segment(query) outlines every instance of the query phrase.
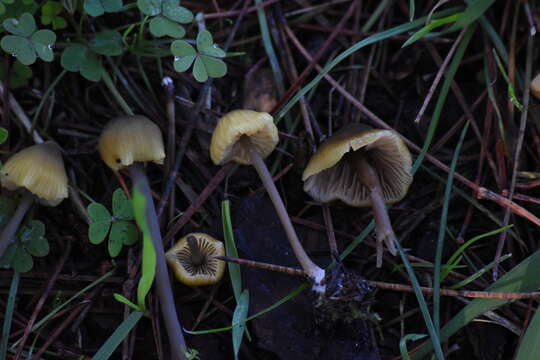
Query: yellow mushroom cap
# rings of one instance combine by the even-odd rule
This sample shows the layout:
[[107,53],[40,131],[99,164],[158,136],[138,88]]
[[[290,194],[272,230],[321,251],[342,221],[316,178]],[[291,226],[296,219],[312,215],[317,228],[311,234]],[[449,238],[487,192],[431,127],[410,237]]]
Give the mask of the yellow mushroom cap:
[[540,99],[540,73],[538,74],[537,74],[531,82],[530,84],[530,88],[533,95],[535,97],[538,99]]
[[2,186],[10,190],[14,190],[20,187],[24,188],[38,197],[41,203],[50,206],[56,206],[64,199],[68,197],[68,192],[67,177],[59,146],[51,141],[31,146],[20,151],[14,155],[5,163],[0,172],[0,179]]
[[247,165],[251,164],[249,155],[242,145],[238,142],[242,136],[246,135],[264,160],[274,149],[279,141],[277,128],[274,123],[271,114],[249,110],[234,110],[223,116],[219,121],[213,133],[210,148],[210,154],[212,161],[217,165],[221,165],[229,161],[233,161]]
[[[173,271],[177,279],[184,284],[190,286],[203,286],[215,284],[222,278],[225,270],[225,262],[215,258],[215,256],[224,256],[225,252],[223,243],[208,235],[203,233],[190,233],[182,238],[170,249],[166,253],[166,260]],[[189,237],[194,237],[203,255],[203,260],[199,265],[193,262],[192,252],[188,242]]]
[[146,117],[137,115],[138,116],[124,116],[113,119],[107,124],[102,133],[99,140],[98,147],[102,159],[112,170],[117,171],[136,162],[144,162],[151,161],[159,164],[163,164],[165,154],[163,140],[161,132],[158,126]]
[[405,196],[412,181],[411,167],[412,163],[410,152],[398,134],[391,130],[368,129],[364,126],[356,124],[345,127],[326,140],[312,157],[303,173],[304,190],[319,202],[328,202],[334,200],[340,200],[351,206],[371,206],[370,191],[362,183],[348,161],[342,159],[347,153],[353,152],[347,156],[367,156],[370,164],[378,174],[386,204],[399,201]]

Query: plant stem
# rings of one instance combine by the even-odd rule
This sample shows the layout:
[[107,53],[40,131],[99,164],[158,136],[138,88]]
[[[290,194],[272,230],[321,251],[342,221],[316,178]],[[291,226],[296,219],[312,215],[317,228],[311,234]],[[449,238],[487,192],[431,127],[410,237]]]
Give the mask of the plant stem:
[[124,111],[129,115],[134,115],[133,111],[124,99],[114,84],[110,76],[107,71],[103,68],[102,77],[102,78],[105,84],[122,109]]
[[394,243],[396,237],[391,224],[386,207],[379,178],[375,170],[368,162],[365,156],[351,156],[349,159],[350,163],[357,172],[360,180],[369,190],[375,220],[377,237],[377,258],[376,265],[379,269],[382,265],[382,255],[383,249],[382,242],[384,241],[389,251],[393,256],[397,255],[397,250]]
[[141,165],[136,163],[128,167],[130,173],[132,177],[133,183],[141,192],[146,199],[147,208],[145,210],[150,233],[152,238],[156,254],[156,285],[163,318],[168,335],[171,348],[171,359],[176,360],[186,360],[185,353],[187,349],[175,305],[170,281],[166,263],[164,250],[159,226],[148,180]]
[[[274,183],[266,165],[260,155],[247,136],[242,136],[239,142],[248,151],[252,164],[255,168],[275,208],[281,223],[285,231],[297,259],[307,275],[310,278],[314,281],[314,290],[319,291],[316,287],[321,286],[321,281],[324,279],[325,271],[314,263],[309,257],[305,251],[295,231],[284,204]],[[324,290],[324,286],[320,291]]]
[[34,197],[30,192],[26,192],[24,196],[21,199],[15,212],[3,230],[0,235],[0,258],[2,257],[5,251],[10,244],[14,241],[15,235],[26,213],[32,204]]

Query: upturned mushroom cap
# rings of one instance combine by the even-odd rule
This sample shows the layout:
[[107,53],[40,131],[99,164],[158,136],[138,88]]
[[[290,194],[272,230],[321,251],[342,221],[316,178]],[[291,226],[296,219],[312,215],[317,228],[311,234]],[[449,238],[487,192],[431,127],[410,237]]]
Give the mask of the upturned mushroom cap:
[[540,99],[540,73],[538,74],[537,74],[531,82],[530,84],[530,88],[532,93],[535,98]]
[[303,173],[304,190],[319,202],[328,202],[334,200],[341,200],[350,206],[371,206],[370,191],[358,178],[349,161],[343,158],[347,153],[347,156],[366,156],[370,164],[376,171],[379,177],[385,202],[390,203],[397,202],[405,196],[412,181],[411,168],[412,161],[410,153],[398,134],[391,130],[368,129],[364,126],[356,124],[342,129],[329,138],[312,157]]
[[14,190],[18,188],[24,188],[38,197],[40,202],[45,205],[52,206],[56,206],[64,199],[68,197],[68,183],[65,169],[59,146],[51,141],[34,145],[24,149],[15,154],[5,163],[0,172],[0,179],[2,186],[10,190]]
[[213,132],[210,149],[211,160],[217,165],[223,164],[229,161],[233,161],[247,165],[251,164],[250,158],[248,153],[244,147],[239,141],[242,136],[248,137],[252,144],[263,159],[269,155],[274,149],[279,141],[277,128],[274,123],[271,114],[249,110],[234,110],[225,115],[219,120],[217,125]]
[[98,147],[100,154],[103,160],[112,170],[117,171],[136,162],[146,162],[151,161],[159,164],[163,164],[165,154],[163,140],[161,132],[158,126],[146,117],[137,115],[138,116],[124,116],[113,119],[107,124],[102,133],[99,140]]
[[[222,278],[225,270],[225,262],[215,258],[215,256],[224,256],[225,252],[223,243],[208,235],[203,233],[190,233],[182,238],[170,249],[166,252],[166,259],[170,267],[179,281],[188,286],[203,286],[215,284]],[[200,263],[194,262],[194,258],[188,242],[189,237],[194,237],[201,252],[202,256]]]

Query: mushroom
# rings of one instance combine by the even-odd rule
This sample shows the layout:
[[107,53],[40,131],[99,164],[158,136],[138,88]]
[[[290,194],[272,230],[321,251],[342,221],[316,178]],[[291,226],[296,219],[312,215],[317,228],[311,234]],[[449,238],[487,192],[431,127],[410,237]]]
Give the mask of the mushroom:
[[377,239],[377,267],[382,266],[382,242],[384,241],[391,254],[396,256],[397,252],[394,242],[396,237],[392,228],[385,204],[390,204],[401,200],[405,196],[412,181],[411,166],[411,156],[406,146],[397,133],[391,130],[371,129],[363,125],[355,124],[342,129],[326,140],[312,157],[303,173],[304,190],[317,200],[324,203],[334,200],[340,200],[351,206],[361,207],[366,206],[372,206],[375,218]]
[[540,99],[540,73],[538,74],[537,74],[531,82],[530,85],[530,89],[532,93],[535,98]]
[[138,190],[145,199],[146,207],[144,212],[156,254],[156,285],[160,304],[171,347],[172,358],[176,360],[185,359],[184,353],[187,349],[180,324],[178,318],[166,263],[165,256],[159,224],[153,202],[150,187],[142,163],[149,161],[162,164],[165,157],[162,135],[159,127],[144,116],[123,116],[110,121],[104,129],[99,140],[98,149],[104,162],[115,172],[123,168],[127,168],[131,175],[134,189]]
[[9,158],[0,171],[0,179],[1,185],[9,190],[21,190],[23,195],[14,214],[0,235],[0,258],[4,254],[5,250],[13,240],[17,230],[25,215],[35,199],[42,204],[48,206],[56,206],[64,199],[68,197],[67,177],[59,146],[51,140],[25,148]]
[[240,164],[253,165],[269,195],[288,238],[296,257],[307,275],[314,283],[313,289],[318,292],[324,292],[323,280],[326,272],[314,263],[306,253],[295,231],[284,204],[277,190],[270,174],[263,160],[273,151],[278,142],[278,131],[270,114],[248,110],[234,110],[223,116],[218,122],[212,136],[210,151],[211,158],[216,165],[221,165],[232,160]]
[[208,235],[203,233],[191,233],[182,238],[170,249],[166,252],[166,260],[179,281],[188,286],[201,286],[212,285],[218,282],[223,276],[225,269],[225,262],[219,260],[214,257],[219,256],[224,256],[225,252],[223,243]]

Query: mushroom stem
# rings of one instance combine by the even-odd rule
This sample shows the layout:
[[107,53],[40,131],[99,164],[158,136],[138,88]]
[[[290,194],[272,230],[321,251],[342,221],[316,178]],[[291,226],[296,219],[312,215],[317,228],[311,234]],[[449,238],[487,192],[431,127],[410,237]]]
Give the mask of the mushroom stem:
[[176,360],[186,360],[185,353],[187,349],[175,305],[170,281],[166,263],[164,250],[159,226],[148,180],[143,169],[139,163],[134,163],[128,167],[130,173],[132,177],[133,186],[138,188],[146,199],[146,203],[147,207],[145,211],[149,228],[156,254],[156,285],[164,322],[166,327],[171,348],[171,359]]
[[284,204],[274,183],[267,167],[257,150],[247,136],[242,136],[239,141],[241,145],[246,149],[249,154],[251,162],[258,174],[274,206],[281,223],[284,229],[297,259],[307,275],[314,283],[314,291],[324,292],[324,285],[321,285],[325,275],[325,271],[314,263],[306,253],[295,231]]
[[199,245],[196,238],[194,236],[190,236],[187,238],[187,242],[190,250],[191,256],[191,261],[196,265],[201,265],[204,261],[204,254],[203,254]]
[[15,235],[25,215],[32,204],[35,197],[31,193],[27,192],[21,199],[15,212],[3,230],[0,235],[0,259],[5,252],[5,251],[10,244],[14,241]]
[[384,241],[389,251],[393,256],[397,255],[397,250],[395,246],[396,237],[392,227],[386,207],[379,178],[376,172],[364,156],[350,156],[349,160],[351,164],[357,171],[359,180],[369,189],[372,206],[375,220],[377,237],[377,256],[376,265],[379,269],[382,265],[382,254],[383,250],[382,243]]

